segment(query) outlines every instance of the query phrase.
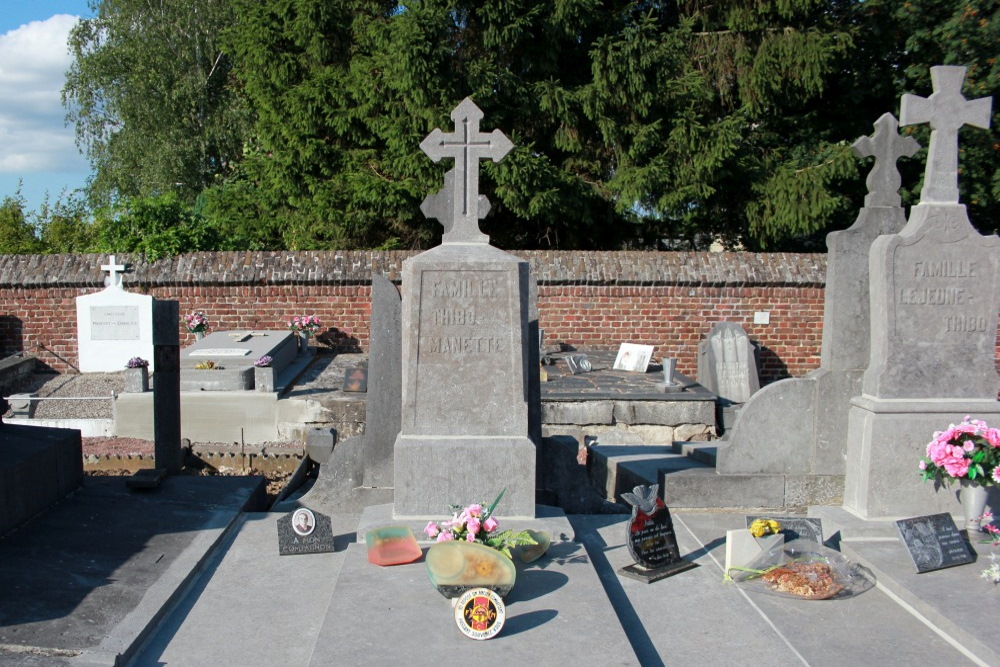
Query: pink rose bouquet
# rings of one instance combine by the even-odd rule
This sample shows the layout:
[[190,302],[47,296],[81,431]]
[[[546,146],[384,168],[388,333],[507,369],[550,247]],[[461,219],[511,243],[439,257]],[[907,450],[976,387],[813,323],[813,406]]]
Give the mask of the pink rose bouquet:
[[303,333],[307,337],[313,335],[320,330],[321,326],[320,319],[314,315],[306,316],[295,316],[292,320],[287,323],[290,331]]
[[521,545],[534,545],[538,543],[525,531],[515,532],[508,530],[498,531],[499,523],[492,515],[504,494],[504,489],[493,503],[486,507],[476,503],[463,507],[456,505],[452,506],[453,514],[452,519],[440,522],[428,522],[423,532],[430,538],[440,542],[456,540],[479,543],[497,550],[509,558],[511,557],[511,548]]
[[955,479],[966,479],[985,486],[1000,485],[1000,429],[989,427],[983,420],[975,420],[966,415],[962,423],[950,425],[947,430],[935,433],[931,442],[927,445],[926,456],[919,463],[923,481],[933,480],[937,483],[949,484]]

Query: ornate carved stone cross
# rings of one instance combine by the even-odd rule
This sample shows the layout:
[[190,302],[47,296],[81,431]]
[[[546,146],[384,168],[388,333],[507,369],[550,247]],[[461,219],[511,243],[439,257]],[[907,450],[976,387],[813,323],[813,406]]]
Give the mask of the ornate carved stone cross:
[[897,160],[901,157],[911,157],[921,148],[914,138],[908,136],[904,137],[898,133],[898,122],[892,114],[886,112],[874,123],[875,131],[873,135],[860,137],[852,145],[853,152],[860,157],[875,157],[875,163],[866,180],[868,191],[865,200],[865,206],[901,206],[901,198],[898,192],[901,184],[901,177],[896,166]]
[[446,134],[436,127],[421,143],[420,148],[436,163],[446,156],[455,159],[455,167],[446,174],[444,188],[437,193],[428,196],[420,206],[426,217],[439,219],[444,228],[442,243],[488,243],[490,237],[479,230],[478,221],[489,212],[489,203],[486,197],[479,194],[479,160],[488,158],[498,163],[514,146],[499,129],[485,134],[478,127],[484,113],[467,97],[450,113],[455,125],[455,132]]
[[100,269],[109,273],[109,276],[105,280],[106,287],[112,287],[121,288],[122,284],[122,277],[119,272],[125,272],[126,266],[123,264],[116,264],[116,256],[111,254],[109,264],[100,266]]
[[959,200],[958,177],[958,130],[966,124],[985,129],[989,127],[991,114],[992,98],[967,100],[960,94],[966,68],[962,66],[935,66],[930,69],[934,92],[928,99],[909,94],[902,95],[900,119],[902,125],[929,123],[932,129],[930,144],[921,196],[921,203],[957,204]]

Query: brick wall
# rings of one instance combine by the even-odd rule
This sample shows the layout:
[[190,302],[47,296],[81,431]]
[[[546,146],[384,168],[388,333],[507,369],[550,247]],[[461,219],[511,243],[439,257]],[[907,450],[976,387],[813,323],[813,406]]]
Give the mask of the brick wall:
[[[762,380],[798,377],[819,366],[826,259],[825,254],[751,253],[525,251],[514,253],[529,261],[538,282],[539,322],[548,345],[560,343],[580,349],[616,349],[622,341],[655,345],[654,357],[678,356],[680,371],[693,376],[697,365],[697,345],[718,321],[727,320],[741,324],[762,349]],[[116,260],[129,266],[123,282],[127,290],[178,301],[182,315],[198,309],[206,312],[215,330],[285,328],[285,322],[296,314],[317,314],[326,328],[326,343],[341,350],[367,350],[371,276],[374,271],[398,282],[403,261],[413,252],[350,251],[346,252],[288,252],[194,253],[151,263],[138,256],[119,255]],[[56,371],[72,371],[77,363],[75,297],[102,289],[105,274],[98,267],[109,262],[107,255],[0,255],[0,355],[29,350]],[[754,312],[769,312],[769,325],[754,325]],[[182,345],[194,340],[179,321]]]

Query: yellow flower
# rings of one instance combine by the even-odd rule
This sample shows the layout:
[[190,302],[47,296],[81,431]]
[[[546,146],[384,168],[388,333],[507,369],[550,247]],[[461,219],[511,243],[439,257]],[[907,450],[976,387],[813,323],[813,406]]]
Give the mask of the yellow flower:
[[749,530],[754,537],[762,537],[769,534],[777,534],[780,530],[780,525],[777,521],[769,519],[757,519],[752,522]]

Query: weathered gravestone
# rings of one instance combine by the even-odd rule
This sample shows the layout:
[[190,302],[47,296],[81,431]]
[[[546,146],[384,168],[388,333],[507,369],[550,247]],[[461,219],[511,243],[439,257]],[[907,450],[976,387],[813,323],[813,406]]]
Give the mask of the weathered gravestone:
[[[295,360],[297,352],[297,337],[290,331],[218,331],[205,336],[183,350],[180,357],[181,391],[244,391],[255,389],[257,375],[255,362],[265,356],[271,357],[271,378],[279,376],[284,369]],[[208,362],[214,366],[210,369],[199,369]]]
[[150,361],[150,372],[154,371],[152,318],[153,300],[152,296],[129,293],[123,289],[121,272],[125,270],[125,265],[116,263],[116,257],[111,255],[109,264],[100,266],[101,270],[109,273],[104,291],[76,297],[79,368],[81,372],[112,372],[123,370],[130,358],[139,357]]
[[756,349],[746,332],[738,323],[724,321],[716,324],[705,340],[699,343],[697,382],[721,398],[734,403],[745,403],[756,392],[760,389],[756,359]]
[[[897,119],[886,113],[875,122],[873,135],[860,138],[852,146],[859,157],[875,156],[875,162],[867,180],[868,194],[855,222],[849,229],[833,232],[827,236],[828,253],[820,368],[801,378],[786,379],[764,387],[744,405],[734,430],[729,436],[730,445],[719,451],[718,470],[727,473],[776,473],[823,476],[831,483],[814,487],[836,489],[834,496],[840,495],[847,442],[847,420],[851,399],[861,393],[861,379],[868,364],[870,332],[868,255],[873,241],[881,235],[899,232],[906,222],[898,191],[901,181],[896,164],[900,157],[911,156],[920,148],[913,138],[899,136]],[[828,499],[813,496],[812,501],[824,501]]]
[[370,505],[385,504],[393,501],[394,463],[393,448],[400,429],[402,368],[401,363],[401,312],[400,295],[393,283],[382,275],[373,274],[372,279],[372,299],[370,327],[370,350],[367,370],[366,421],[364,433],[335,444],[332,430],[310,434],[310,451],[319,458],[320,472],[315,484],[302,499],[303,503],[333,513],[358,512]]
[[862,394],[851,401],[844,506],[865,519],[958,509],[953,492],[934,493],[932,485],[922,483],[915,465],[934,433],[970,414],[992,423],[1000,418],[1000,406],[996,399],[1000,385],[994,363],[1000,288],[1000,237],[979,235],[968,221],[965,207],[960,204],[957,180],[958,129],[965,124],[987,129],[992,101],[988,98],[968,101],[961,95],[964,67],[935,67],[930,70],[935,92],[927,99],[905,94],[902,100],[901,124],[930,123],[932,133],[920,203],[912,209],[908,224],[897,234],[882,236],[873,243],[870,258],[872,327],[869,365],[863,377]]
[[478,129],[483,113],[467,98],[451,114],[457,131],[447,134],[436,128],[420,145],[435,162],[447,157],[456,162],[445,178],[445,188],[423,201],[422,212],[443,222],[444,232],[441,245],[405,261],[403,271],[402,421],[395,447],[395,516],[438,515],[451,504],[475,502],[506,490],[501,511],[506,516],[534,516],[535,446],[529,437],[529,344],[538,346],[529,334],[528,263],[489,245],[487,236],[478,229],[478,221],[489,210],[489,201],[479,193],[479,159],[501,160],[513,146],[498,129],[486,134]]

